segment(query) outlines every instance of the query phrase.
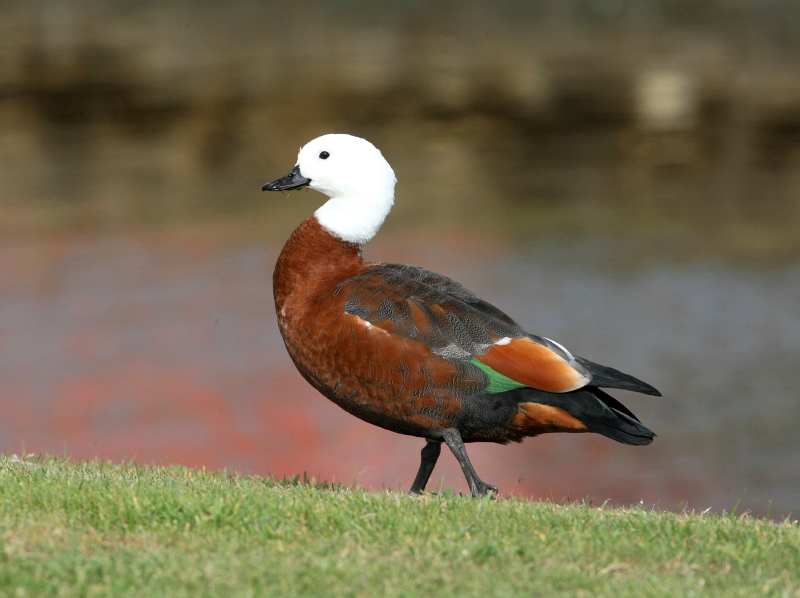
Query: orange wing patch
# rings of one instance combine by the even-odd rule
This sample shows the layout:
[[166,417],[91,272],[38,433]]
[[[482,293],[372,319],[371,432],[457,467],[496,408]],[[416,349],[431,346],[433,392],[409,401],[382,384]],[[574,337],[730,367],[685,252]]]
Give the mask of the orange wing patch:
[[560,356],[546,347],[538,344],[526,338],[512,340],[506,344],[495,344],[486,354],[475,356],[479,361],[501,374],[519,383],[548,392],[567,392],[584,386],[588,381],[583,375],[572,367]]
[[522,403],[518,414],[514,416],[511,425],[527,436],[531,436],[543,433],[554,432],[587,432],[586,426],[564,410],[553,406],[531,403]]

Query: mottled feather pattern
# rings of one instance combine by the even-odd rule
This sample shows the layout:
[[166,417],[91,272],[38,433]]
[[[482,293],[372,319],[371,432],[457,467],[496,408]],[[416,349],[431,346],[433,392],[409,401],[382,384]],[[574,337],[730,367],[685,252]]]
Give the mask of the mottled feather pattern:
[[392,270],[397,272],[405,278],[417,281],[429,287],[475,308],[480,312],[493,318],[511,327],[521,331],[520,326],[512,319],[499,309],[479,297],[460,284],[447,277],[420,267],[402,264],[389,263],[380,265],[380,269]]
[[[359,248],[330,237],[311,220],[301,225],[289,241],[276,266],[274,284],[279,325],[289,353],[302,375],[323,394],[346,410],[371,423],[402,433],[425,436],[430,430],[449,426],[461,407],[457,395],[466,392],[477,392],[487,384],[485,373],[468,362],[447,360],[437,355],[425,344],[414,338],[420,336],[412,307],[398,298],[388,297],[382,313],[395,313],[396,320],[385,319],[370,326],[367,310],[379,312],[380,301],[368,308],[363,302],[353,303],[347,288],[353,285],[350,278],[344,284],[329,274],[336,268],[352,271],[354,279],[373,266],[360,258]],[[396,334],[396,322],[403,324],[404,328],[413,327],[413,336],[402,337]],[[309,273],[308,254],[312,251],[317,272]],[[306,301],[286,301],[292,294],[304,296]],[[419,311],[416,317],[422,330],[427,326]],[[302,242],[302,255],[292,246]]]
[[[392,322],[392,334],[426,343],[433,352],[448,360],[469,361],[476,356],[486,365],[519,382],[555,392],[564,392],[584,385],[592,379],[585,369],[557,344],[537,336],[529,335],[517,324],[501,311],[450,279],[419,267],[399,264],[382,264],[373,267],[338,286],[338,292],[348,293],[344,311],[376,325],[387,320]],[[496,344],[502,338],[504,344]]]
[[421,268],[396,264],[385,264],[376,266],[340,284],[341,292],[347,292],[346,312],[357,316],[373,324],[386,319],[393,321],[395,333],[401,337],[419,340],[429,345],[434,352],[448,358],[469,361],[473,356],[485,354],[494,344],[496,338],[522,338],[526,334],[516,323],[501,312],[451,280]]
[[[434,438],[440,428],[459,428],[465,442],[488,441],[504,443],[556,429],[556,422],[570,422],[566,415],[560,419],[547,411],[546,422],[538,422],[520,406],[527,401],[548,404],[573,416],[613,413],[606,405],[585,405],[600,402],[592,393],[557,395],[536,390],[534,394],[508,394],[513,400],[498,400],[485,392],[489,385],[488,375],[469,360],[511,345],[496,346],[499,338],[534,344],[567,360],[562,349],[542,338],[527,334],[511,318],[450,279],[417,267],[394,264],[372,264],[361,259],[359,247],[331,237],[311,219],[301,225],[287,243],[275,269],[274,283],[279,325],[288,350],[302,375],[326,397],[361,419],[396,432]],[[563,431],[586,431],[569,423]],[[292,296],[302,296],[304,300],[287,301]]]

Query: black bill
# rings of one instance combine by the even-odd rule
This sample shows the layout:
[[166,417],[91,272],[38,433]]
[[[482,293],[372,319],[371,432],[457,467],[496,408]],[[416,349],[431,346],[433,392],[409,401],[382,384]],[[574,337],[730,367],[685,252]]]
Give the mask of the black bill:
[[302,176],[298,165],[283,177],[262,186],[262,191],[279,191],[299,189],[310,184],[311,180]]

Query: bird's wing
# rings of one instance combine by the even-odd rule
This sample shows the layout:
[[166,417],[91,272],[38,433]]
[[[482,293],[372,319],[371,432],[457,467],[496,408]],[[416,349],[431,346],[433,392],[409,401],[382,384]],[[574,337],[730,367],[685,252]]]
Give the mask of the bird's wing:
[[392,335],[417,341],[428,346],[432,352],[449,361],[471,362],[487,375],[486,392],[495,393],[526,386],[550,392],[565,392],[587,385],[592,375],[565,349],[556,343],[527,333],[507,315],[451,279],[418,267],[399,264],[378,264],[370,269],[339,284],[335,293],[346,293],[345,311]]

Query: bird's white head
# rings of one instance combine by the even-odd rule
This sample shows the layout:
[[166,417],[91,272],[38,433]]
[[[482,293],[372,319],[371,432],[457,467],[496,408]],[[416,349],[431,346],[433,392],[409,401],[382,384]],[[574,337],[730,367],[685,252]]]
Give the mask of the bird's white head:
[[282,178],[262,186],[264,190],[287,190],[308,186],[328,196],[329,200],[315,212],[315,217],[324,228],[345,241],[362,245],[374,237],[391,209],[394,201],[395,174],[379,150],[367,140],[345,134],[328,134],[312,140],[300,150],[295,168]]

